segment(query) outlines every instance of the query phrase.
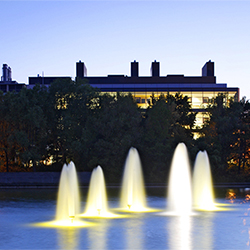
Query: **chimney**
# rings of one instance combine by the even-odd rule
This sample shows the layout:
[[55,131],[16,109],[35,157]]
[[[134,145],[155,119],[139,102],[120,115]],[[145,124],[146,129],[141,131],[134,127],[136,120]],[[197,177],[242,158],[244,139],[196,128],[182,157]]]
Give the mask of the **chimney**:
[[155,60],[156,61],[152,62],[151,69],[151,76],[154,77],[159,77],[160,75],[160,63]]
[[2,74],[1,81],[2,81],[6,82],[8,78],[8,65],[7,64],[3,64],[2,70]]
[[12,68],[8,67],[8,74],[7,79],[8,81],[12,81],[12,74],[11,69]]
[[79,60],[80,61],[76,63],[76,77],[83,78],[87,76],[87,68],[86,68],[84,63]]
[[214,62],[210,62],[212,61],[210,60],[207,62],[206,62],[202,69],[202,76],[214,76]]
[[131,62],[131,77],[138,77],[139,75],[139,63],[134,60],[134,62]]

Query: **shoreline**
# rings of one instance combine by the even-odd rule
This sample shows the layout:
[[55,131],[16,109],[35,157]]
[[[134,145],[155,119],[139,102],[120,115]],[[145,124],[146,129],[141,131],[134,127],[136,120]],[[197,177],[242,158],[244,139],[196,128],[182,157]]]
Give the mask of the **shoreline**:
[[[25,183],[19,184],[11,184],[13,185],[8,184],[4,184],[0,183],[0,189],[57,189],[59,185],[59,182],[52,185],[40,184],[30,184]],[[212,186],[215,188],[240,189],[249,189],[250,191],[250,183],[217,183]],[[148,185],[146,182],[145,186],[146,190],[148,188],[152,189],[155,188],[166,188],[169,187],[165,184],[153,184],[153,185],[149,183]],[[121,188],[121,185],[119,184],[107,184],[106,187],[111,189],[114,188]],[[86,183],[82,185],[80,183],[79,187],[84,189],[89,187],[89,183]]]
[[[9,189],[28,188],[32,188],[36,189],[43,188],[58,188],[61,172],[0,172],[0,189],[11,188]],[[237,188],[250,189],[250,182],[225,182],[223,183],[215,183],[212,185],[216,188]],[[91,175],[91,172],[78,172],[77,174],[80,188],[88,188]],[[168,184],[164,183],[145,183],[145,188],[166,188]],[[106,188],[120,188],[122,184],[118,183],[106,183]]]

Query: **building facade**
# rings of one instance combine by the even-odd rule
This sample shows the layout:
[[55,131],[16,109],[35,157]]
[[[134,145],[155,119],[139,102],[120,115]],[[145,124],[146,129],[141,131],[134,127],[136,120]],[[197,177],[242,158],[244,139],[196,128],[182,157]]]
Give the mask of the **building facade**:
[[87,72],[85,64],[80,61],[76,63],[77,72],[76,70],[76,76],[87,80],[91,86],[99,88],[102,92],[106,92],[112,94],[117,92],[128,93],[132,93],[139,107],[146,109],[150,105],[152,93],[156,99],[162,94],[166,95],[168,93],[173,95],[178,92],[186,96],[187,96],[193,110],[197,112],[196,121],[196,126],[201,126],[208,117],[204,112],[206,108],[218,94],[225,94],[226,96],[225,102],[229,101],[229,99],[233,99],[235,101],[239,101],[239,88],[230,88],[224,83],[220,84],[216,83],[216,78],[214,74],[214,62],[209,61],[202,67],[201,76],[194,76],[174,75],[160,76],[160,62],[153,61],[150,68],[151,76],[139,76],[139,63],[135,61],[131,63],[131,76],[119,75],[110,75],[103,77],[87,76]]
[[[168,93],[173,95],[178,92],[185,96],[187,96],[193,110],[197,112],[196,121],[196,126],[200,127],[208,117],[205,112],[205,108],[209,105],[218,94],[225,94],[226,98],[224,102],[228,102],[231,98],[235,101],[239,101],[239,88],[229,88],[226,83],[216,83],[216,78],[214,74],[214,62],[209,61],[204,64],[201,71],[201,76],[194,76],[174,75],[160,76],[160,62],[154,61],[151,63],[150,72],[151,76],[139,76],[139,62],[131,62],[131,76],[121,75],[93,76],[87,76],[87,69],[84,62],[80,61],[76,63],[76,78],[81,78],[86,80],[93,87],[99,88],[101,92],[113,94],[117,92],[125,93],[131,93],[135,99],[139,107],[145,109],[150,105],[152,94],[156,99],[162,94],[166,95]],[[48,86],[55,80],[59,78],[70,78],[68,77],[50,77],[38,76],[36,77],[29,77],[29,88],[33,88],[37,84]]]
[[71,79],[71,77],[52,76],[48,76],[44,77],[44,76],[37,75],[37,77],[29,77],[29,82],[28,87],[29,89],[33,89],[34,86],[38,84],[38,85],[47,87],[48,88],[52,82],[53,82],[58,79]]

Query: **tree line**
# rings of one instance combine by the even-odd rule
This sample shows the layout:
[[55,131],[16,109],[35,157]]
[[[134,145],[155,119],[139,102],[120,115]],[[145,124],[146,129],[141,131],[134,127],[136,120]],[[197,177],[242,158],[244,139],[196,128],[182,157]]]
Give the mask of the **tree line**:
[[150,106],[145,110],[138,108],[136,102],[131,94],[117,93],[113,95],[102,93],[81,79],[72,80],[68,79],[57,79],[48,89],[38,85],[31,89],[24,88],[18,93],[12,92],[0,93],[0,171],[60,171],[64,162],[74,161],[78,171],[90,171],[98,165],[103,168],[107,181],[114,182],[120,182],[126,157],[130,147],[135,147],[139,152],[143,167],[144,174],[147,182],[165,182],[168,175],[172,157],[175,148],[179,142],[184,142],[188,148],[191,164],[199,150],[207,150],[209,155],[213,173],[218,181],[231,181],[236,178],[240,180],[246,180],[249,175],[249,163],[250,143],[249,137],[250,115],[250,103],[244,98],[239,102],[230,102],[225,106],[224,95],[218,95],[205,111],[210,117],[201,129],[195,131],[200,134],[198,139],[193,138],[196,113],[192,111],[188,98],[179,93],[163,95],[156,99],[152,93]]

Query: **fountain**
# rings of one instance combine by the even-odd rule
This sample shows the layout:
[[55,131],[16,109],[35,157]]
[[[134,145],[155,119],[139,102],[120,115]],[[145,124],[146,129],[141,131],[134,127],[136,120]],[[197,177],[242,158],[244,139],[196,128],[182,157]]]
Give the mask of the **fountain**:
[[91,222],[84,222],[79,219],[80,205],[80,197],[78,181],[76,169],[74,163],[70,162],[68,165],[64,163],[61,173],[59,184],[59,188],[57,200],[56,215],[55,220],[47,222],[43,222],[34,224],[34,226],[43,227],[64,227],[62,228],[68,227],[72,228],[73,227],[83,227],[92,226],[95,224]]
[[[195,213],[198,216],[192,216],[192,201],[191,178],[187,149],[184,143],[179,143],[174,153],[170,173],[168,195],[168,210],[160,215],[178,215],[169,217],[152,216],[148,213],[142,214],[133,214],[128,212],[142,212],[155,211],[146,207],[146,201],[139,155],[135,148],[130,148],[125,165],[121,201],[118,196],[112,200],[114,205],[120,202],[125,212],[115,218],[126,218],[122,220],[109,220],[101,218],[112,217],[108,210],[104,174],[100,166],[94,169],[92,173],[86,206],[85,216],[91,217],[88,222],[81,221],[78,214],[80,205],[77,177],[74,162],[63,166],[60,180],[57,205],[56,220],[42,223],[32,223],[48,215],[48,204],[47,200],[52,191],[44,189],[40,190],[37,196],[37,190],[18,190],[18,193],[1,190],[0,201],[1,215],[2,213],[0,232],[3,236],[1,243],[7,249],[29,248],[36,249],[40,247],[42,241],[44,249],[55,249],[59,247],[63,249],[88,249],[92,248],[105,249],[118,249],[121,245],[128,248],[153,249],[198,249],[202,247],[208,249],[246,249],[249,244],[249,202],[249,196],[243,201],[239,198],[235,199],[235,210],[229,214],[230,209],[217,209],[222,213],[210,212]],[[209,162],[207,152],[199,152],[196,157],[193,181],[193,195],[195,208],[209,210],[213,204],[212,183]],[[152,206],[163,207],[167,197],[155,194],[147,199]],[[41,227],[56,227],[58,230],[47,230]],[[39,227],[38,229],[31,230],[29,226]],[[208,200],[210,205],[204,205]],[[50,202],[53,208],[54,201]],[[80,227],[86,227],[81,231]],[[58,240],[54,240],[57,234]],[[232,241],[232,235],[236,240]],[[203,179],[204,175],[209,178]],[[23,235],[17,238],[16,235]],[[32,237],[32,241],[28,240]]]
[[211,175],[209,159],[206,151],[203,152],[201,151],[197,154],[194,167],[193,178],[193,204],[195,209],[202,210],[214,210],[216,209],[214,201],[214,198],[212,182],[212,177]]
[[59,185],[58,199],[57,201],[56,220],[59,221],[69,220],[70,219],[72,223],[73,221],[79,213],[80,209],[80,202],[78,184],[77,176],[75,166],[73,162],[70,162],[68,165],[64,164],[61,174]]
[[189,160],[187,149],[184,143],[179,143],[175,150],[172,161],[171,166],[168,187],[168,203],[167,210],[168,210],[167,214],[172,215],[188,215],[192,214],[192,199],[191,178]]
[[146,206],[146,201],[144,185],[143,176],[142,171],[141,164],[138,152],[135,148],[132,147],[129,151],[125,164],[124,172],[123,177],[122,183],[121,200],[120,204],[122,209],[133,212],[147,211],[149,210]]
[[118,217],[118,215],[116,215],[108,211],[107,197],[105,183],[104,176],[102,168],[99,166],[92,171],[92,173],[90,181],[88,194],[85,212],[79,216],[83,217]]

